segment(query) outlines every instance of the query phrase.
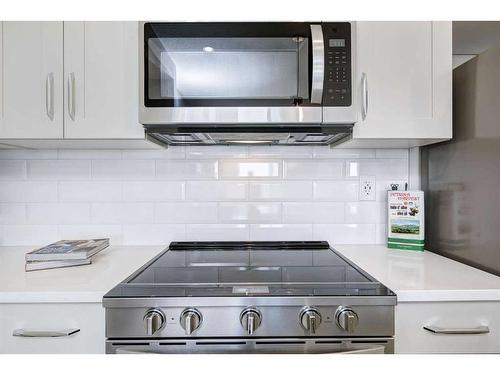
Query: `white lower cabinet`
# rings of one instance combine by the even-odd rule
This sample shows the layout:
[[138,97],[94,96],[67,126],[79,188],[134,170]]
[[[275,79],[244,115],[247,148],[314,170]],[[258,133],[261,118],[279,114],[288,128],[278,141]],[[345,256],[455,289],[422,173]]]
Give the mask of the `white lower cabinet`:
[[[476,301],[472,302],[424,302],[400,303],[396,306],[395,341],[395,353],[500,353],[500,302]],[[442,333],[433,333],[423,327],[428,327]],[[487,326],[488,333],[484,332]]]
[[[32,304],[0,304],[0,353],[16,353],[41,354],[45,353],[92,354],[105,353],[105,334],[104,309],[100,303],[64,303],[60,304],[46,303],[34,303]],[[64,332],[71,330],[80,330],[68,336],[54,337],[29,337],[32,336],[43,336],[47,331]],[[14,330],[23,330],[23,336],[13,336]]]

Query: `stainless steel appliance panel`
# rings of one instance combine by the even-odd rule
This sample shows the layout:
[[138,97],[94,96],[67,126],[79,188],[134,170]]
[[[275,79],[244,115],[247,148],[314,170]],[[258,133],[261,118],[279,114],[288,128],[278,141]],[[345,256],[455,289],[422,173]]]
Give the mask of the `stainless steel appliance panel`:
[[500,115],[500,97],[497,90],[500,85],[500,48],[493,48],[455,69],[453,73],[453,140],[422,148],[422,181],[426,196],[426,249],[495,274],[500,276],[500,239],[498,227],[500,220],[500,201],[498,191],[500,184],[500,128],[498,122]]
[[[329,26],[336,32],[335,23],[316,23],[291,26],[292,33],[301,28],[308,28],[310,36],[267,37],[235,38],[221,36],[211,37],[153,38],[148,47],[144,45],[144,27],[147,22],[139,22],[139,68],[140,80],[139,117],[142,124],[271,124],[354,124],[357,119],[357,86],[355,82],[355,23],[345,23],[353,34],[347,38],[350,76],[347,83],[328,82],[334,77],[326,76],[330,53],[335,53],[329,45],[332,31],[324,35],[322,28]],[[334,85],[346,85],[348,91],[344,94],[350,104],[325,104],[326,99],[331,103],[339,101]],[[145,105],[146,92],[153,98],[171,98],[173,103],[166,105]],[[149,71],[146,78],[145,50],[151,47],[151,54],[149,58],[158,69]],[[241,104],[216,105],[219,99]],[[251,24],[245,27],[266,28],[266,22],[259,25]],[[185,100],[198,100],[197,104],[189,106]],[[211,105],[200,105],[206,98]],[[331,39],[338,42],[345,39]],[[309,63],[309,49],[312,57]],[[275,23],[280,26],[287,23]]]
[[[301,310],[308,305],[284,306],[277,304],[273,306],[266,306],[243,304],[239,306],[200,306],[193,304],[193,300],[186,300],[183,305],[165,307],[151,298],[148,308],[106,308],[106,338],[149,338],[210,337],[293,337],[312,336],[316,337],[343,336],[347,337],[352,336],[394,336],[394,306],[362,306],[350,305],[359,317],[359,324],[354,332],[350,333],[339,327],[336,322],[335,315],[339,305],[313,305],[322,316],[321,323],[314,334],[310,334],[304,330],[299,321]],[[152,336],[146,334],[144,324],[140,324],[147,310],[152,307],[161,310],[165,315],[165,325]],[[188,336],[180,324],[181,314],[186,307],[196,308],[203,315],[203,321],[199,328]],[[253,335],[249,335],[242,326],[240,322],[240,313],[249,306],[253,306],[259,310],[262,316],[262,322]]]
[[141,123],[146,124],[232,124],[236,123],[249,124],[318,124],[322,122],[322,107],[302,107],[298,106],[284,107],[148,107],[147,109],[141,101],[140,106],[140,115]]
[[170,340],[166,341],[158,340],[145,341],[135,340],[107,340],[106,345],[106,354],[180,354],[195,353],[202,354],[215,353],[220,354],[263,353],[314,354],[394,354],[394,338],[376,338],[362,337],[357,339],[334,338],[312,339],[297,338],[275,339],[218,339]]

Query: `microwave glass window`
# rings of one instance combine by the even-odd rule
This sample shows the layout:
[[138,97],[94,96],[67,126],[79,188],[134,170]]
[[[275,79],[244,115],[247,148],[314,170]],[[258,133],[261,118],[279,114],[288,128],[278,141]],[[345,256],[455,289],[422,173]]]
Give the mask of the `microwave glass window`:
[[346,42],[345,39],[329,39],[329,47],[334,47],[332,48],[339,47],[345,47]]
[[308,38],[302,38],[198,38],[181,37],[177,38],[160,38],[148,39],[148,95],[150,99],[278,99],[309,98],[308,80]]

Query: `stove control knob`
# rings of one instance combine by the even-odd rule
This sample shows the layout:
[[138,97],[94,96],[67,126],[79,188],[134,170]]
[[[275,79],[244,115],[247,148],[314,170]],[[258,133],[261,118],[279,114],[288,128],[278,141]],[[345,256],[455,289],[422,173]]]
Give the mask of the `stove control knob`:
[[303,328],[310,334],[315,334],[317,329],[321,323],[321,315],[317,309],[313,307],[307,306],[301,310],[300,317],[300,322]]
[[240,322],[243,328],[247,331],[248,335],[252,335],[258,329],[261,324],[262,320],[262,316],[259,310],[254,307],[248,307],[241,312],[240,317]]
[[152,308],[146,311],[146,312],[143,318],[145,325],[146,334],[150,336],[154,335],[158,331],[164,326],[165,320],[165,315],[161,310]]
[[356,329],[358,325],[359,321],[358,315],[349,307],[340,306],[337,310],[335,314],[335,319],[338,326],[349,333],[353,333]]
[[190,335],[196,330],[200,327],[202,320],[202,316],[200,312],[196,309],[192,308],[189,308],[184,310],[181,314],[180,321],[181,326],[185,331],[186,335]]

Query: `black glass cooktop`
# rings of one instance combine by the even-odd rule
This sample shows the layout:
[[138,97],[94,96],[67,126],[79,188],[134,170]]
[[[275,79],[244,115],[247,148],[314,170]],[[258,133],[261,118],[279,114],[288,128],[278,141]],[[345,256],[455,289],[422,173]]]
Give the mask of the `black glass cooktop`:
[[108,293],[104,298],[125,297],[200,297],[223,296],[368,296],[394,295],[390,290],[347,260],[329,246],[328,242],[316,241],[308,242],[172,242],[168,248]]

